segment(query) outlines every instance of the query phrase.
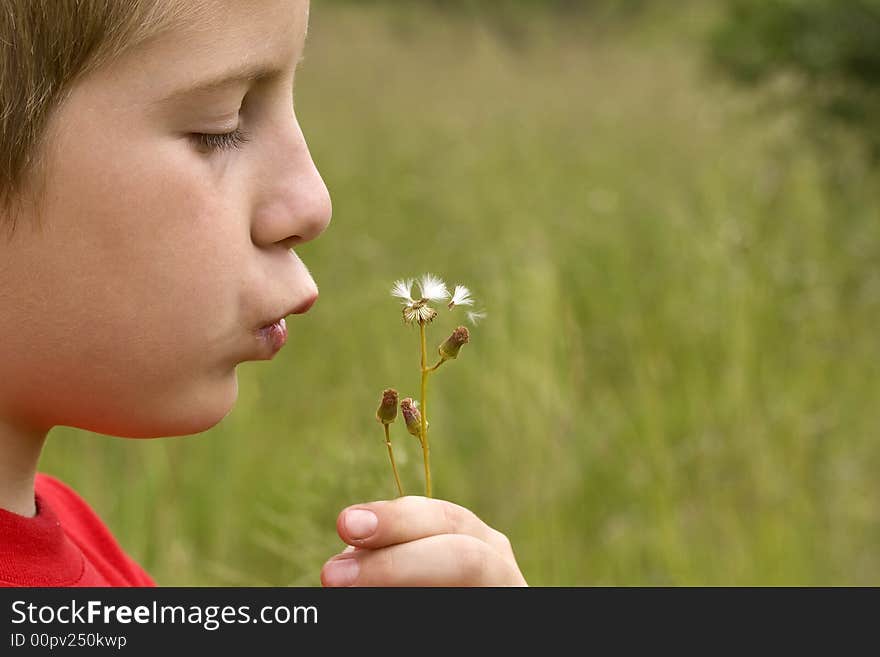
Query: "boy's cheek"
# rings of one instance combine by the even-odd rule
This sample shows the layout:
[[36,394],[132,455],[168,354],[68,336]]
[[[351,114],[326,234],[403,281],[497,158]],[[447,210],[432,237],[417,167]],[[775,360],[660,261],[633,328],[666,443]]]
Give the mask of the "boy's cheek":
[[126,354],[124,348],[101,347],[100,343],[72,338],[63,348],[50,346],[39,351],[24,350],[32,356],[9,360],[1,370],[17,383],[13,387],[0,384],[0,400],[18,416],[49,427],[62,424],[110,435],[144,437],[198,433],[218,423],[234,406],[238,391],[234,368],[208,367],[182,358],[183,354],[169,352],[152,354],[136,346],[137,353]]

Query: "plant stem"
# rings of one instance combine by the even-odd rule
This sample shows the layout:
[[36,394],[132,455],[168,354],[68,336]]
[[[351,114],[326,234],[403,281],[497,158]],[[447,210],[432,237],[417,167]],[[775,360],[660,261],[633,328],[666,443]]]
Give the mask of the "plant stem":
[[441,358],[436,364],[426,370],[429,372],[432,372],[438,369],[445,361],[445,359]]
[[403,490],[396,465],[391,443],[389,425],[383,423],[385,434],[386,442],[393,472],[400,497],[404,496]]
[[420,332],[421,354],[421,392],[420,407],[421,415],[420,440],[423,452],[424,460],[426,497],[432,497],[430,463],[430,449],[427,432],[427,410],[426,406],[427,396],[426,397],[428,370],[426,364],[427,360],[426,339],[425,323],[421,320],[419,323]]

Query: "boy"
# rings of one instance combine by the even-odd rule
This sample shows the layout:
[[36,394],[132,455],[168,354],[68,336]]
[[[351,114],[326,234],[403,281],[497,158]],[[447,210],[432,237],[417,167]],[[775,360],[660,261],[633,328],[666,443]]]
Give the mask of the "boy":
[[[236,364],[272,357],[287,339],[285,316],[306,312],[317,298],[317,286],[292,247],[318,237],[331,218],[329,194],[312,161],[292,109],[293,75],[305,42],[308,0],[5,0],[0,11],[0,67],[3,101],[0,119],[0,222],[6,233],[0,249],[0,584],[53,586],[154,585],[153,581],[122,549],[87,504],[61,482],[35,471],[48,430],[59,424],[130,438],[187,435],[213,427],[230,411],[237,397]],[[339,516],[336,529],[349,548],[327,561],[320,575],[325,586],[525,585],[508,540],[464,508],[441,500],[407,497],[347,507]]]

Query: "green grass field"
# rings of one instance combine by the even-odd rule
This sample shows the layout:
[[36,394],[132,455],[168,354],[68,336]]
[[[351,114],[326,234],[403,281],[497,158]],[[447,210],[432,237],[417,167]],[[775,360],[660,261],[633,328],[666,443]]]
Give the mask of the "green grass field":
[[[511,33],[432,13],[315,6],[306,60],[297,80],[297,113],[334,200],[334,220],[323,237],[299,250],[322,289],[314,311],[290,322],[290,342],[274,361],[241,364],[239,404],[222,423],[202,435],[146,441],[122,440],[62,427],[52,431],[40,467],[76,487],[161,585],[318,585],[321,564],[343,546],[335,533],[335,516],[346,505],[395,495],[381,428],[373,417],[383,387],[417,395],[418,333],[400,323],[399,305],[387,294],[393,279],[429,271],[470,286],[489,313],[457,361],[441,369],[431,383],[432,458],[435,494],[466,506],[510,537],[527,580],[533,585],[880,584],[880,199],[875,178],[847,154],[816,151],[788,114],[763,112],[761,98],[731,90],[704,69],[697,18],[646,19],[634,26],[529,20]],[[407,492],[422,491],[421,450],[398,422],[394,439]],[[455,325],[446,313],[431,329],[435,344]]]

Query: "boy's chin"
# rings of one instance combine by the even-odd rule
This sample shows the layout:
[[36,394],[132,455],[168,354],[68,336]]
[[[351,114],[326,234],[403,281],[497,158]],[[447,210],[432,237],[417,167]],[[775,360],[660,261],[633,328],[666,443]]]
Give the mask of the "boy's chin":
[[192,395],[184,395],[182,399],[176,399],[174,404],[169,405],[171,410],[157,416],[161,423],[146,435],[139,437],[152,438],[191,435],[201,433],[212,428],[222,421],[234,408],[238,395],[238,384],[236,374],[233,369],[229,376],[222,381],[194,390]]
[[114,418],[106,415],[102,421],[88,422],[89,426],[79,427],[93,432],[121,438],[144,439],[192,435],[204,432],[214,427],[232,411],[238,396],[238,384],[234,369],[226,380],[207,386],[197,387],[183,394],[178,393],[172,397],[145,403],[122,417]]

